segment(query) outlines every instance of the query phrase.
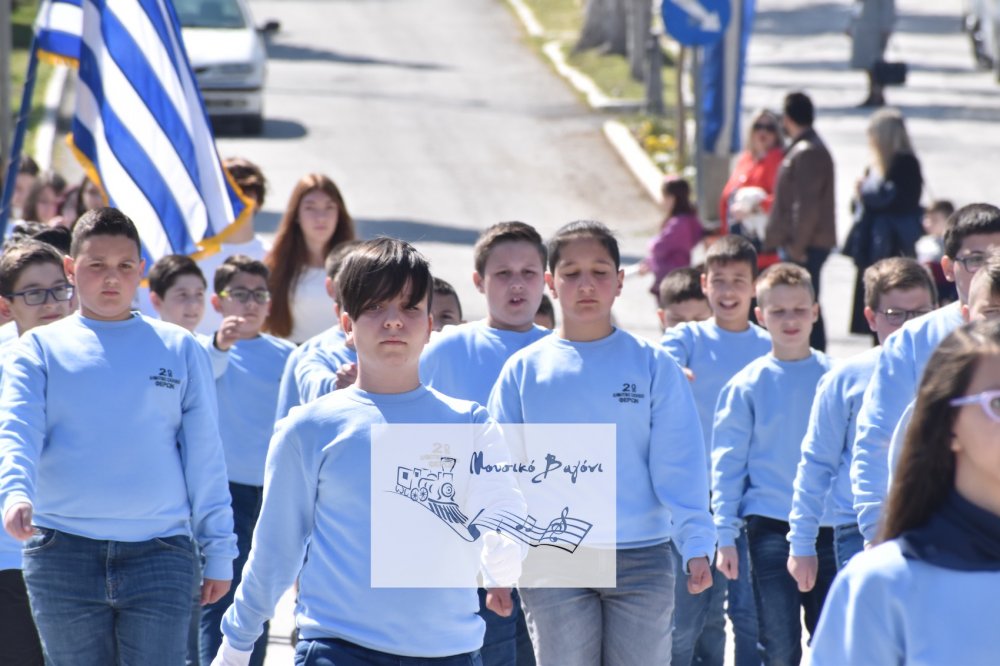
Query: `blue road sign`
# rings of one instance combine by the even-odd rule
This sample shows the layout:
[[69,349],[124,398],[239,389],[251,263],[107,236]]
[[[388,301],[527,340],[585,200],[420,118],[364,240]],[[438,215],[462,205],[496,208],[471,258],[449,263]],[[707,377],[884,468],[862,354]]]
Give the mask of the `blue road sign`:
[[730,0],[662,0],[662,15],[665,27],[668,33],[681,44],[687,46],[701,46],[714,43],[720,39],[730,19]]

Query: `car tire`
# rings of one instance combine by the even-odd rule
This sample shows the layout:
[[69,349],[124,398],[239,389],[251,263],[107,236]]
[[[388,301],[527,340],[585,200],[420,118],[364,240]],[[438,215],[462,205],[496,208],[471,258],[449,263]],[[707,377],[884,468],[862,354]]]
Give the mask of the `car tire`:
[[244,133],[253,136],[258,136],[262,134],[264,122],[262,115],[249,116],[244,119],[242,125]]

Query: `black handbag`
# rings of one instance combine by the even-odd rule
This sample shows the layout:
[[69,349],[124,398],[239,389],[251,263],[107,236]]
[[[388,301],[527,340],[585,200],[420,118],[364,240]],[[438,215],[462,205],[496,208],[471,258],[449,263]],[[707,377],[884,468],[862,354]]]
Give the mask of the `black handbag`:
[[905,84],[907,76],[908,68],[906,62],[889,62],[884,60],[880,60],[875,63],[872,72],[872,77],[873,83],[883,86],[900,86]]

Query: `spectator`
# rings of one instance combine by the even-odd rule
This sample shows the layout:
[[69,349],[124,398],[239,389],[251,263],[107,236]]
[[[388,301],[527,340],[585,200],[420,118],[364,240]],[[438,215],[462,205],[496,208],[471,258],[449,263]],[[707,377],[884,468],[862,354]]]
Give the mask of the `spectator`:
[[663,206],[667,214],[661,226],[659,234],[649,243],[649,254],[640,264],[640,274],[653,273],[655,279],[650,291],[658,298],[660,283],[669,272],[677,268],[691,266],[691,251],[700,240],[704,232],[691,198],[691,187],[687,181],[678,177],[667,177],[662,186]]
[[860,69],[867,71],[869,86],[868,95],[859,107],[877,107],[885,104],[883,86],[877,80],[875,73],[875,65],[883,59],[884,52],[895,21],[895,0],[856,0],[852,8],[852,20],[847,32],[852,37],[852,46],[850,63],[851,69]]

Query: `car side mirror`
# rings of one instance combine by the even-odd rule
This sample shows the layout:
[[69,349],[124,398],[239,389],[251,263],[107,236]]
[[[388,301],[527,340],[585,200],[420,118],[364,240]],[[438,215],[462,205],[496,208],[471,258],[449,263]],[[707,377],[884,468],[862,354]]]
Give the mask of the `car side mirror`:
[[280,31],[280,22],[275,20],[269,20],[257,29],[259,33],[266,36],[271,35]]

